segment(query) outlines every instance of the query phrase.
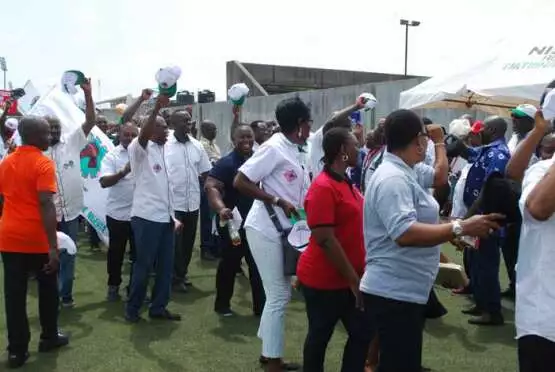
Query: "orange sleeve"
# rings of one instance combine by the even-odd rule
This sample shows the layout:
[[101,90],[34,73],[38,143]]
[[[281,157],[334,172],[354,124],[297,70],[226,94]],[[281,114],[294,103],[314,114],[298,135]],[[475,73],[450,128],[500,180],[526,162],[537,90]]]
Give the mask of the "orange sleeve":
[[4,167],[2,166],[2,162],[0,162],[0,195],[3,194],[3,179]]
[[49,159],[44,159],[38,162],[36,173],[37,171],[36,191],[49,191],[53,193],[57,193],[57,185],[55,169],[55,165],[53,161]]

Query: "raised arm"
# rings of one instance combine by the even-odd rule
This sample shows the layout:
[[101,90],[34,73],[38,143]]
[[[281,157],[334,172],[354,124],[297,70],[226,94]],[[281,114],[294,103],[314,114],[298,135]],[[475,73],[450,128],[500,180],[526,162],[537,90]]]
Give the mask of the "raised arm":
[[555,199],[553,196],[553,191],[555,188],[555,163],[553,163],[547,171],[543,178],[539,181],[529,194],[526,200],[526,204],[525,205],[528,211],[533,218],[539,221],[547,221],[555,212]]
[[548,131],[550,126],[549,122],[544,119],[543,114],[540,110],[538,110],[535,117],[535,125],[531,132],[526,137],[518,146],[515,152],[511,157],[507,165],[506,174],[508,178],[518,182],[522,182],[525,172],[529,165],[532,157],[546,132]]
[[154,108],[143,127],[142,127],[138,137],[138,141],[140,145],[145,149],[149,140],[152,136],[156,125],[156,121],[158,116],[161,109],[169,104],[169,97],[160,94],[157,98]]
[[448,178],[449,166],[446,149],[444,141],[444,136],[443,131],[440,125],[431,124],[427,126],[428,135],[429,135],[433,142],[435,147],[435,156],[434,171],[433,188],[442,187],[448,183]]
[[0,117],[0,133],[1,135],[3,140],[5,141],[7,140],[6,135],[6,129],[5,125],[7,118],[8,112],[10,108],[12,103],[10,99],[5,102],[4,110],[1,116]]
[[83,90],[85,99],[86,111],[85,109],[86,120],[84,124],[81,126],[86,138],[96,123],[96,111],[92,95],[91,79],[87,78],[85,82],[80,86]]
[[120,170],[115,172],[115,173],[103,175],[99,180],[100,184],[102,188],[106,188],[111,187],[118,183],[121,179],[125,178],[130,172],[131,171],[130,164],[128,162],[124,168]]
[[134,102],[126,109],[122,115],[122,116],[121,120],[123,124],[130,121],[138,110],[142,103],[150,99],[153,93],[154,92],[150,89],[143,89],[138,99]]

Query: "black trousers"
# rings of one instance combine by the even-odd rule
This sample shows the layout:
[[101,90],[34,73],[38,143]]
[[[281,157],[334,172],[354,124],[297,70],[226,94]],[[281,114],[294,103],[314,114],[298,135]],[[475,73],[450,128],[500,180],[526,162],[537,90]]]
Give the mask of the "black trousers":
[[531,335],[519,338],[518,343],[519,372],[549,372],[553,371],[555,363],[555,343],[539,336]]
[[224,311],[230,309],[230,303],[233,295],[236,275],[240,267],[242,258],[244,257],[248,267],[252,298],[252,305],[253,313],[257,315],[261,315],[265,302],[265,294],[260,275],[258,269],[250,251],[246,236],[244,229],[240,229],[241,241],[241,245],[237,246],[232,245],[227,228],[219,228],[219,234],[221,238],[221,256],[218,267],[216,277],[216,297],[214,307],[215,311]]
[[[395,300],[368,294],[364,294],[365,309],[364,314],[365,319],[362,331],[371,340],[378,334],[380,354],[378,372],[421,372],[421,357],[422,351],[425,305]],[[353,371],[362,371],[364,366],[363,361],[361,366],[360,362]]]
[[30,339],[30,332],[26,309],[29,274],[35,274],[38,285],[39,315],[41,327],[40,339],[48,339],[57,337],[58,327],[58,308],[59,304],[58,289],[58,280],[57,273],[47,274],[42,270],[44,265],[48,262],[48,254],[28,254],[3,252],[2,257],[4,272],[4,289],[6,318],[8,334],[8,352],[21,354],[27,352]]
[[191,261],[193,249],[196,238],[197,229],[199,217],[199,210],[191,212],[174,211],[176,218],[183,224],[183,228],[176,234],[175,245],[174,268],[174,281],[183,281],[187,275],[189,265]]
[[328,343],[332,336],[338,320],[342,322],[348,334],[348,339],[344,349],[341,372],[363,372],[370,341],[361,330],[364,319],[363,312],[356,309],[354,296],[349,289],[331,290],[323,290],[307,287],[301,283],[301,287],[305,300],[306,311],[308,320],[308,332],[304,343],[303,362],[303,372],[324,372],[325,355]]
[[519,243],[521,227],[521,221],[511,224],[507,225],[505,232],[505,236],[502,242],[502,251],[503,257],[508,275],[510,281],[509,288],[514,291],[516,284],[516,279],[515,268],[518,256]]
[[127,244],[129,241],[130,249],[130,258],[134,263],[135,257],[135,243],[130,221],[120,221],[110,217],[106,216],[107,227],[109,232],[109,244],[107,258],[108,286],[119,286],[122,282],[122,268]]

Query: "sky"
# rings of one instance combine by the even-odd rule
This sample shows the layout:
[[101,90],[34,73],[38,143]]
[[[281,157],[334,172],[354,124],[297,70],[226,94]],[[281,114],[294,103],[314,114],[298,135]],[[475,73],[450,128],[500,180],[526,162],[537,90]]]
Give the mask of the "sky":
[[430,76],[448,73],[472,64],[487,54],[504,38],[511,34],[541,32],[538,24],[552,24],[553,0],[391,0],[385,1],[266,0],[204,1],[178,0],[40,0],[12,1],[8,2],[2,8],[2,40],[0,55],[5,57],[8,65],[7,81],[20,88],[29,78],[42,91],[52,84],[59,82],[63,71],[73,69],[81,70],[94,81],[94,95],[97,100],[130,94],[138,95],[143,87],[155,87],[154,75],[159,68],[171,65],[179,65],[183,72],[178,84],[179,90],[209,89],[216,92],[217,100],[224,100],[226,92],[225,62],[231,60],[246,62],[392,73],[403,73],[405,33],[398,21],[402,18],[421,21],[421,26],[409,30],[409,74]]

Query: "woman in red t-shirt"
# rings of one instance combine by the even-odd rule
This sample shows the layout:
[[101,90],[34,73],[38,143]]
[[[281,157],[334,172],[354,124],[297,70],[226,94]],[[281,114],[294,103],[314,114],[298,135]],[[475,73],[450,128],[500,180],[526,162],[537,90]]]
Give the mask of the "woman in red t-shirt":
[[358,144],[356,139],[346,128],[333,128],[326,133],[323,140],[324,160],[325,165],[324,170],[313,182],[307,194],[305,201],[307,220],[312,232],[309,244],[298,263],[297,274],[305,300],[309,327],[304,347],[304,361],[303,370],[311,372],[323,371],[326,348],[338,321],[342,321],[349,335],[343,358],[342,371],[356,371],[349,364],[366,355],[368,344],[364,342],[364,335],[359,335],[359,322],[362,306],[359,282],[365,267],[362,223],[363,215],[363,197],[353,185],[345,174],[347,168],[357,166]]

